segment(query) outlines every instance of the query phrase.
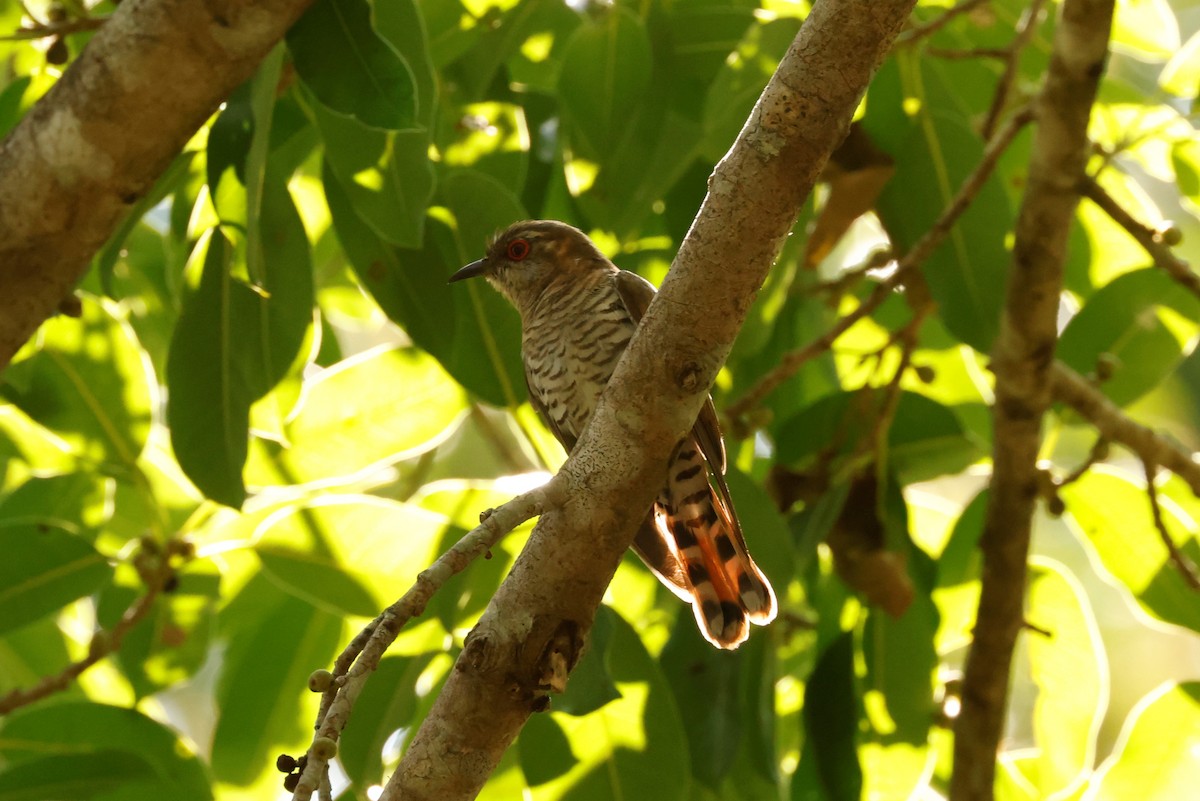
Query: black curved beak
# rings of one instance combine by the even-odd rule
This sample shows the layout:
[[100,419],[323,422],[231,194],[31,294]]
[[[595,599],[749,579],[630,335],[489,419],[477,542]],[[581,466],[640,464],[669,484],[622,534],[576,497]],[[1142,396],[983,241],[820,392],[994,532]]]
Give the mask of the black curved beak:
[[486,271],[487,265],[486,259],[480,259],[469,264],[463,267],[455,273],[448,279],[448,283],[452,283],[458,281],[483,275]]

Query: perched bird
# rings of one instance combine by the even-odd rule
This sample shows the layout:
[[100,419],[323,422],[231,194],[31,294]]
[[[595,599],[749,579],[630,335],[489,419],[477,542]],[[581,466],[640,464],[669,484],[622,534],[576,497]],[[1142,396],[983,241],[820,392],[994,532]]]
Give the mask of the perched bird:
[[[451,282],[482,275],[517,308],[523,321],[522,355],[531,403],[568,453],[574,447],[656,290],[649,282],[612,264],[580,230],[557,221],[524,221],[513,224],[490,243],[486,257],[465,266],[451,277]],[[749,555],[725,480],[725,451],[714,408],[709,397],[690,434],[675,447],[662,490],[632,543],[637,554],[667,587],[691,605],[701,632],[715,646],[728,649],[736,647],[748,637],[749,623],[766,624],[776,615],[776,600],[770,584]]]

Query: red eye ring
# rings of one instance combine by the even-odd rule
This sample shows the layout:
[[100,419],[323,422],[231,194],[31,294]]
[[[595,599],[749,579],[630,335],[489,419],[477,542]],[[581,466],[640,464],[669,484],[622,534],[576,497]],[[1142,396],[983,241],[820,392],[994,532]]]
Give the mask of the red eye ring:
[[506,254],[509,259],[513,261],[520,261],[524,259],[529,255],[531,248],[529,243],[526,239],[520,238],[509,242],[506,248]]

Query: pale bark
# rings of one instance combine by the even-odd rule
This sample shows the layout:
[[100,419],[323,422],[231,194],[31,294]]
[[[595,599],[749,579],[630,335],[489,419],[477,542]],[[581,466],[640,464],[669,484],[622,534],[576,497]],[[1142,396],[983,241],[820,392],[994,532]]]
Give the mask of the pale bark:
[[384,801],[473,799],[531,713],[545,705],[546,686],[577,659],[603,593],[661,483],[673,446],[691,426],[763,280],[827,158],[845,134],[859,99],[914,5],[913,0],[823,0],[815,5],[734,145],[710,178],[708,195],[662,287],[605,392],[587,430],[558,476],[566,503],[543,514],[527,546],[471,635],[443,690],[383,793]]
[[1090,148],[1086,133],[1091,107],[1105,66],[1114,0],[1065,0],[1055,36],[1052,57],[1045,84],[1036,104],[1037,122],[1027,186],[1017,221],[1013,260],[999,334],[992,363],[996,381],[996,399],[993,409],[993,472],[980,548],[983,552],[981,596],[962,687],[962,710],[955,724],[954,768],[949,797],[954,801],[992,799],[996,756],[1003,730],[1012,656],[1016,638],[1023,624],[1024,591],[1032,517],[1038,492],[1037,458],[1042,417],[1051,399],[1051,371],[1057,339],[1057,319],[1067,241]]
[[0,146],[0,370],[68,294],[130,207],[140,198],[228,94],[251,75],[260,61],[313,0],[124,0],[50,92],[35,105]]

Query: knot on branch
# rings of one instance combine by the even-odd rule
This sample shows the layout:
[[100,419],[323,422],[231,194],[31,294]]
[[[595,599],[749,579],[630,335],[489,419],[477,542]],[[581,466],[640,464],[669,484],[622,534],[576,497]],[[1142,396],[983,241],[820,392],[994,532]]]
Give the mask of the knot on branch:
[[693,394],[701,389],[701,367],[697,362],[689,360],[682,365],[676,374],[675,379],[677,386],[686,393]]

